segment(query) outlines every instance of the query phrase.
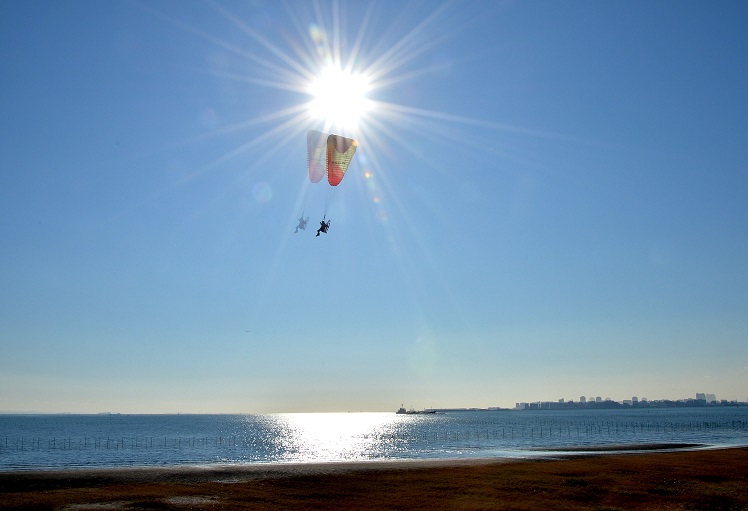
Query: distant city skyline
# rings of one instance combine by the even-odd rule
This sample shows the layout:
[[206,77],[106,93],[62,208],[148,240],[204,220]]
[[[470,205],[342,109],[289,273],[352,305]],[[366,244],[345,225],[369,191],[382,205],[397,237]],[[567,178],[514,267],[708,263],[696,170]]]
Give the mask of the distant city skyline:
[[[713,402],[718,400],[715,393],[709,393],[698,392],[694,395],[696,400],[703,400],[707,402]],[[602,398],[601,396],[589,397],[582,394],[579,398],[579,402],[585,402],[590,399],[594,399],[597,403],[606,400],[612,400],[608,397]],[[649,399],[645,396],[639,397],[634,395],[629,399],[622,399],[621,402],[630,401],[634,402],[641,401],[648,401]],[[566,398],[560,398],[559,401],[564,401]],[[685,397],[679,399],[693,399],[691,398]],[[667,399],[661,398],[655,400],[665,400]],[[747,397],[746,401],[748,401]]]
[[556,407],[564,407],[564,405],[602,405],[608,403],[613,403],[628,406],[667,404],[681,404],[686,405],[703,403],[704,405],[719,404],[748,404],[748,398],[744,401],[732,400],[718,400],[715,394],[711,393],[696,392],[695,398],[688,397],[677,399],[655,399],[651,400],[646,397],[633,396],[629,399],[615,400],[608,397],[603,398],[599,396],[589,397],[583,395],[579,397],[578,401],[568,400],[561,398],[555,401],[547,401],[517,402],[514,408],[519,409],[551,407],[551,405],[560,405]]
[[[512,410],[553,408],[557,409],[567,407],[563,405],[586,404],[599,404],[614,403],[619,405],[632,406],[639,404],[670,404],[675,405],[680,404],[687,405],[691,402],[702,402],[706,405],[715,404],[748,405],[748,400],[718,400],[716,395],[712,393],[699,393],[694,394],[696,398],[686,397],[675,399],[650,399],[642,397],[633,396],[629,399],[614,400],[608,397],[593,396],[589,398],[583,395],[576,400],[561,398],[550,401],[546,400],[523,402],[516,402],[514,407],[489,406],[485,407],[458,406],[454,407],[432,407],[420,408],[400,406],[409,410],[438,410],[442,411],[449,410],[455,411],[464,410]],[[78,413],[73,411],[67,412],[50,412],[27,410],[0,410],[0,414],[13,414]],[[94,414],[121,413],[114,410],[87,412]],[[392,410],[371,410],[375,412],[387,412]],[[245,412],[251,414],[254,412]]]

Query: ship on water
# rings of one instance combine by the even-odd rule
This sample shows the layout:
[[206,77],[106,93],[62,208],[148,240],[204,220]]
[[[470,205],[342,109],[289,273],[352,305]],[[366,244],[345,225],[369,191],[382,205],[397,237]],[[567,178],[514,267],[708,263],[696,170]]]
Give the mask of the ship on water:
[[406,410],[401,404],[401,407],[397,410],[396,414],[409,414],[407,415],[416,414],[432,414],[436,413],[436,411],[432,409],[420,410],[420,411],[412,409],[408,410]]

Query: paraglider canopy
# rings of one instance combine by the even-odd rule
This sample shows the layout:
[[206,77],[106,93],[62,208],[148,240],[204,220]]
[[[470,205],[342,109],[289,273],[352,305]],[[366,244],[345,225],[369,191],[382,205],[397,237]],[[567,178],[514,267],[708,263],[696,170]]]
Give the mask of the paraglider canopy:
[[309,130],[307,134],[307,155],[309,179],[313,183],[319,183],[326,174],[330,186],[336,186],[341,182],[357,148],[357,141],[334,134],[327,134],[314,130]]

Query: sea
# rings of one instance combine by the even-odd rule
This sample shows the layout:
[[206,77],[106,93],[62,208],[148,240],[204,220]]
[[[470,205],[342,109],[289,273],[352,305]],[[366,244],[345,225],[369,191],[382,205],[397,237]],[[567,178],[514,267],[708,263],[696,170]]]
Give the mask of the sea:
[[226,415],[146,415],[109,414],[85,415],[0,414],[0,471],[141,467],[235,465],[247,464],[488,458],[532,458],[564,453],[582,453],[631,446],[674,444],[697,444],[704,447],[748,446],[748,406],[724,407],[605,410],[484,410],[405,415],[393,413],[297,413]]

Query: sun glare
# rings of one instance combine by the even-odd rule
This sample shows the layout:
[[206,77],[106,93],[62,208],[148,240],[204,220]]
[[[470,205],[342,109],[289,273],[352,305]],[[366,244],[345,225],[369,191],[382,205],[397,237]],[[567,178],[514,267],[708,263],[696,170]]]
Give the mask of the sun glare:
[[372,101],[368,99],[366,95],[370,89],[369,81],[365,75],[346,71],[334,66],[327,66],[310,85],[308,90],[313,99],[310,105],[310,114],[315,118],[322,120],[328,125],[346,129],[355,129],[366,114],[371,109]]

